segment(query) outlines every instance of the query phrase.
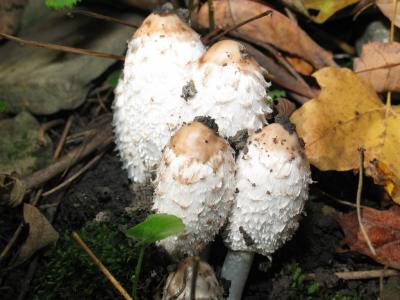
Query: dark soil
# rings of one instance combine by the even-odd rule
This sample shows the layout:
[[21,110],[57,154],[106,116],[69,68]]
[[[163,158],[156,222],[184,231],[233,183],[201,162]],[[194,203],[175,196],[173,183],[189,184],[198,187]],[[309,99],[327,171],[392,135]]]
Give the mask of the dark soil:
[[[366,257],[352,253],[336,254],[336,248],[343,236],[339,226],[333,218],[323,213],[327,200],[313,191],[307,206],[306,214],[294,238],[272,256],[272,262],[261,256],[257,256],[253,265],[243,299],[376,299],[379,295],[379,280],[358,281],[343,281],[334,276],[333,272],[371,269],[380,267]],[[96,166],[91,169],[68,189],[59,206],[54,224],[56,228],[64,238],[58,244],[58,250],[66,246],[65,236],[73,230],[78,230],[90,221],[97,218],[106,224],[112,224],[114,228],[122,233],[126,228],[143,220],[149,213],[151,191],[149,187],[132,193],[130,185],[125,173],[121,168],[118,158],[110,150]],[[152,247],[146,254],[142,279],[141,294],[148,299],[156,298],[156,290],[160,291],[167,274],[167,269],[171,263],[160,249]],[[1,299],[15,299],[19,292],[18,288],[26,270],[26,265],[12,271],[2,284]],[[1,227],[2,247],[12,231],[10,224],[17,224],[16,212],[2,208],[0,214],[4,216]],[[302,274],[315,273],[317,277],[316,282],[320,285],[316,294],[309,295],[308,286],[315,283],[296,279],[292,269],[286,267],[295,264],[301,270]],[[218,238],[211,248],[211,263],[218,272],[221,266],[225,252],[222,242]],[[46,278],[47,257],[40,261],[41,266],[37,274],[37,278]],[[77,280],[92,267],[78,265],[74,271]],[[113,299],[116,294],[108,292],[100,295],[94,292],[92,299]],[[121,281],[129,286],[130,278],[122,278]],[[129,263],[129,267],[132,271],[135,262],[134,258]],[[106,282],[102,290],[113,289]],[[43,287],[43,283],[35,280],[32,288],[39,284]],[[81,299],[82,295],[78,293],[74,299]],[[69,283],[65,282],[65,287],[67,291]],[[332,298],[336,294],[343,298]],[[69,299],[59,296],[58,299]],[[102,276],[97,272],[95,276]]]

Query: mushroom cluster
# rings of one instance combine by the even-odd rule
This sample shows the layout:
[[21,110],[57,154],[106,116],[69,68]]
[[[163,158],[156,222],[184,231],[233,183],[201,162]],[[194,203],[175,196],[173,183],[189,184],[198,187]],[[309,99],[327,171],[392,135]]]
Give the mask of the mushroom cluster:
[[197,116],[211,116],[219,127],[220,136],[227,137],[234,136],[238,130],[246,129],[252,132],[263,127],[265,123],[265,115],[272,112],[268,100],[266,89],[269,85],[262,75],[264,71],[247,52],[244,46],[237,42],[225,40],[217,43],[206,51],[198,34],[176,15],[166,11],[166,13],[153,13],[148,16],[129,42],[123,72],[115,91],[114,112],[114,128],[116,143],[124,168],[127,169],[129,178],[134,182],[143,183],[151,179],[161,159],[162,150],[178,127],[185,122],[190,122]]
[[[276,123],[267,125],[266,115],[272,113],[267,92],[269,84],[263,78],[263,70],[249,54],[244,46],[236,41],[226,40],[218,42],[206,50],[197,34],[173,13],[152,13],[144,22],[129,42],[124,71],[117,88],[114,106],[114,123],[116,143],[123,163],[132,182],[145,183],[156,174],[153,208],[155,212],[172,214],[181,218],[186,227],[184,234],[158,242],[176,261],[188,256],[195,257],[199,255],[221,230],[225,245],[230,249],[222,269],[222,277],[231,282],[228,299],[239,300],[255,253],[269,256],[287,240],[291,238],[297,227],[308,193],[308,185],[311,181],[309,165],[296,134],[290,125]],[[164,296],[174,294],[180,284],[188,279],[174,273],[168,280]],[[240,142],[245,146],[236,155],[227,140],[243,132],[248,141]],[[216,285],[214,277],[196,283],[196,276],[191,282],[205,292],[206,282]],[[194,271],[188,259],[182,262],[179,268],[186,274]],[[189,299],[183,296],[176,299]],[[179,278],[179,283],[172,283]]]

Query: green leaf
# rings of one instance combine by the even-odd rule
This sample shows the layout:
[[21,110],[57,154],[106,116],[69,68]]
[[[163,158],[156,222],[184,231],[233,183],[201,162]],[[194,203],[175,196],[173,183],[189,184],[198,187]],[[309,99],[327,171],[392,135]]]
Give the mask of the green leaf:
[[127,230],[127,236],[136,238],[140,242],[144,244],[148,244],[156,242],[166,238],[170,236],[177,235],[181,233],[185,230],[185,226],[180,218],[173,215],[165,214],[155,214],[149,216],[142,222]]
[[45,3],[48,8],[55,9],[71,8],[81,1],[82,0],[45,0]]
[[108,85],[114,88],[117,86],[120,75],[121,70],[116,70],[113,72],[107,77],[106,82]]
[[0,100],[0,113],[5,111],[6,103],[5,102]]

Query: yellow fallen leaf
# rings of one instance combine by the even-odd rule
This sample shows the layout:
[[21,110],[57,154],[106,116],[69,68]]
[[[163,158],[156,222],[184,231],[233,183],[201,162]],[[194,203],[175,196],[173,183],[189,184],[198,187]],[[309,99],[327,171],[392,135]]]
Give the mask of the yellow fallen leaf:
[[359,0],[281,0],[284,4],[305,15],[317,23],[323,23],[338,11],[342,9],[355,3],[359,2]]
[[345,171],[359,168],[359,154],[358,150],[361,146],[366,150],[364,164],[366,172],[378,184],[382,184],[395,202],[400,203],[400,106],[393,106],[387,109],[371,86],[364,82],[354,73],[350,69],[329,67],[320,70],[313,74],[321,87],[321,92],[319,96],[306,103],[291,115],[291,120],[295,125],[299,135],[305,142],[305,152],[311,163],[321,170],[330,170]]
[[[338,11],[342,9],[355,3],[359,2],[359,0],[303,0],[303,4],[309,13],[309,17],[316,23],[323,23],[334,14]],[[314,10],[318,13],[314,17],[310,12],[310,10]]]

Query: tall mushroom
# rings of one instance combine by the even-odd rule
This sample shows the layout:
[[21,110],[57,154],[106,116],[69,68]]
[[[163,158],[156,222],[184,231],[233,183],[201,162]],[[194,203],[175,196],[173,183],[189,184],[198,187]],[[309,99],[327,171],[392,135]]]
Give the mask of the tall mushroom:
[[218,125],[220,134],[225,137],[230,137],[235,135],[238,131],[247,129],[251,133],[258,129],[262,128],[266,123],[265,116],[272,112],[267,94],[267,89],[270,85],[263,77],[263,69],[250,55],[244,45],[232,40],[224,40],[216,43],[204,54],[194,66],[196,70],[193,74],[193,85],[196,91],[192,99],[188,99],[191,105],[188,108],[193,116],[202,115],[206,115],[212,117]]
[[292,237],[298,226],[298,222],[308,195],[308,186],[311,181],[309,164],[303,153],[301,145],[292,127],[275,123],[265,127],[258,133],[254,134],[248,139],[247,146],[240,152],[237,162],[236,184],[237,192],[233,208],[228,219],[228,224],[224,233],[224,242],[230,250],[225,259],[222,271],[222,277],[231,281],[229,300],[240,300],[250,267],[255,253],[269,256]]
[[129,42],[123,72],[115,91],[114,112],[114,127],[117,147],[119,151],[123,165],[128,171],[128,176],[135,182],[144,182],[151,177],[161,157],[161,152],[171,135],[182,122],[191,120],[192,116],[186,116],[183,112],[183,106],[187,104],[182,96],[182,88],[188,80],[190,71],[187,65],[199,58],[205,50],[198,34],[187,25],[176,15],[168,12],[160,13],[153,13],[148,16]]
[[167,238],[159,242],[173,257],[178,258],[187,255],[198,255],[209,242],[213,240],[225,222],[232,205],[234,189],[234,183],[235,163],[232,149],[226,141],[217,135],[215,131],[217,127],[207,118],[201,118],[206,124],[211,124],[211,128],[198,121],[182,126],[175,134],[165,148],[157,175],[153,209],[157,212],[172,214],[181,218],[186,227],[185,233],[177,236]]

